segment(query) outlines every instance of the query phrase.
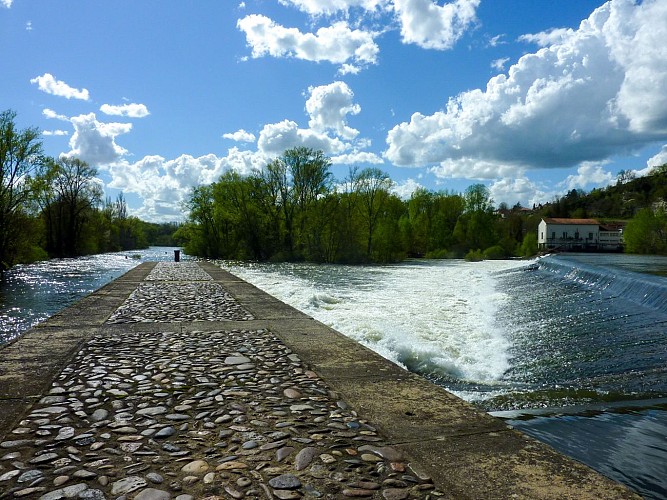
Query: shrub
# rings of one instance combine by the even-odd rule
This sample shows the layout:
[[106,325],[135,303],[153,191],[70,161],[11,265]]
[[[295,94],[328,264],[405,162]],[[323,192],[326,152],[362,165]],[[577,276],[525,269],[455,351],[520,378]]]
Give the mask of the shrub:
[[432,251],[426,253],[425,258],[430,259],[447,259],[452,258],[451,254],[448,250],[444,249],[440,249]]
[[484,256],[483,252],[479,249],[475,250],[470,250],[464,257],[466,261],[473,262],[477,262],[482,261],[484,260]]
[[530,232],[525,236],[521,245],[519,249],[520,256],[525,257],[530,257],[536,255],[538,251],[537,240],[537,234]]
[[505,249],[501,245],[496,245],[486,249],[484,252],[484,258],[492,260],[498,260],[506,258],[507,256]]

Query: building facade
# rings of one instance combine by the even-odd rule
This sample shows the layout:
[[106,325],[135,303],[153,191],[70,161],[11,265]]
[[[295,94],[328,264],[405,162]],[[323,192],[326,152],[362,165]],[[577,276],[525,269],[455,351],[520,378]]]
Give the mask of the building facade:
[[542,250],[571,251],[621,251],[623,247],[623,227],[622,223],[608,224],[601,224],[595,219],[543,218],[538,226],[538,248]]

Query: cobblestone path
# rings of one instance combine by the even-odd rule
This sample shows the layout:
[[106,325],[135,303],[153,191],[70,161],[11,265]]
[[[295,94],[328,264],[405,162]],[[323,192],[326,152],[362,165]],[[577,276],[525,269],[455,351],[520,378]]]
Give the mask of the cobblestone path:
[[200,321],[251,321],[253,316],[195,263],[159,263],[128,299],[108,320],[108,326],[87,342],[55,380],[50,389],[0,445],[0,498],[177,499],[257,498],[280,499],[356,497],[394,499],[443,497],[428,478],[418,478],[398,451],[386,445],[373,423],[363,420],[269,330],[237,327],[210,331],[196,327]]

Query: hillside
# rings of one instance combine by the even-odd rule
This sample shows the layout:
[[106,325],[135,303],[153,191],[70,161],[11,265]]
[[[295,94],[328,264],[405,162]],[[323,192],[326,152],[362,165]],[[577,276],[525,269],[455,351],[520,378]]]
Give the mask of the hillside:
[[545,217],[591,218],[606,219],[630,220],[642,209],[647,208],[667,208],[667,164],[655,169],[649,176],[634,178],[626,172],[620,172],[619,177],[619,182],[615,185],[599,189],[593,189],[589,194],[579,190],[571,190],[567,195],[550,203],[536,208],[539,215]]

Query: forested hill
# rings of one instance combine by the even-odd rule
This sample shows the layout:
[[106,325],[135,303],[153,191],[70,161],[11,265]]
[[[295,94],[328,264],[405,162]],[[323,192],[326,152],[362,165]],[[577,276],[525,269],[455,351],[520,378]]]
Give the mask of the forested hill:
[[541,216],[550,217],[589,218],[630,220],[643,209],[662,210],[667,209],[667,164],[657,167],[649,176],[635,178],[631,172],[623,171],[618,174],[618,181],[615,185],[593,190],[588,194],[580,190],[573,190],[563,197],[553,202],[537,208]]
[[615,185],[593,190],[589,193],[573,189],[566,195],[550,203],[536,207],[528,217],[528,222],[525,226],[529,231],[536,227],[542,217],[587,218],[595,218],[602,222],[617,221],[627,221],[624,232],[625,251],[629,253],[658,254],[667,254],[667,163],[656,168],[647,176],[635,178],[632,172],[624,171],[620,172]]

